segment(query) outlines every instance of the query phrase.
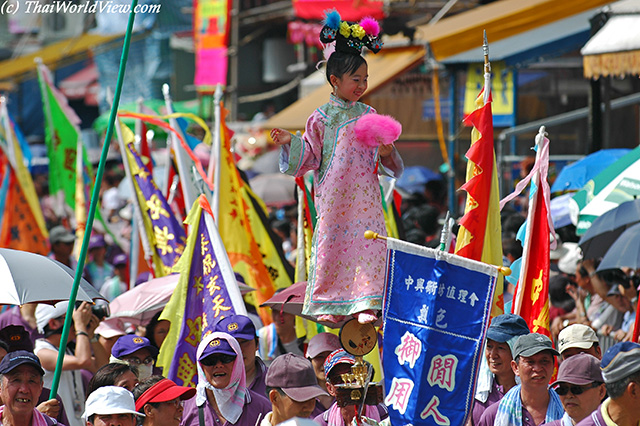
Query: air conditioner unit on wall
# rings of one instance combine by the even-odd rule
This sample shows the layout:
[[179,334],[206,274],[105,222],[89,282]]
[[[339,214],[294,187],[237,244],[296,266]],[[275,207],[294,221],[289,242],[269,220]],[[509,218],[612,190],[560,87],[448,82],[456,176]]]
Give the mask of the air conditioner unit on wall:
[[91,0],[72,0],[66,2],[70,7],[79,8],[73,13],[67,11],[61,10],[49,13],[41,13],[41,23],[42,23],[38,37],[40,41],[47,43],[60,40],[77,37],[85,32],[85,26],[86,18],[91,15],[83,12],[83,5]]

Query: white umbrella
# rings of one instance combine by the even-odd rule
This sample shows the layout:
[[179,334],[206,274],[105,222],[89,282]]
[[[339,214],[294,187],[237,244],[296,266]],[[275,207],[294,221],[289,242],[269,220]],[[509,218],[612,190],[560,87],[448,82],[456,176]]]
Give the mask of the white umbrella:
[[[21,305],[28,303],[55,303],[69,299],[73,285],[74,277],[56,261],[44,256],[28,252],[3,248],[0,252],[0,295],[0,304]],[[91,285],[83,279],[77,295],[77,301],[93,302],[92,297],[82,288]]]

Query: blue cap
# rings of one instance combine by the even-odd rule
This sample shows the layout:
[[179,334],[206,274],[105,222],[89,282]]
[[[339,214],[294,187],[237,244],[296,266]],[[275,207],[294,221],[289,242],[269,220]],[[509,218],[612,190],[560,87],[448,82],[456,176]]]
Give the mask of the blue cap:
[[640,371],[640,344],[629,342],[621,342],[609,348],[602,357],[601,364],[602,373],[605,383],[613,383],[630,376]]
[[137,351],[145,348],[149,350],[152,356],[156,357],[158,353],[158,349],[150,343],[149,339],[140,336],[129,334],[120,337],[113,346],[112,351],[112,355],[116,358],[120,359]]
[[198,360],[201,361],[206,358],[210,355],[215,354],[224,354],[228,355],[237,356],[236,352],[233,349],[229,343],[223,339],[218,338],[211,340],[204,350],[202,354]]
[[514,337],[529,334],[530,331],[526,322],[522,317],[511,313],[507,313],[494,317],[487,331],[487,338],[497,342],[503,343],[508,341]]
[[222,319],[215,325],[215,330],[213,331],[227,333],[234,337],[235,339],[252,340],[256,338],[256,329],[250,318],[244,315],[231,315]]
[[35,367],[38,372],[42,375],[46,374],[45,373],[41,365],[39,358],[32,352],[21,350],[19,350],[14,352],[10,352],[4,357],[0,363],[0,374],[6,374],[10,372],[19,366],[25,364],[29,364]]

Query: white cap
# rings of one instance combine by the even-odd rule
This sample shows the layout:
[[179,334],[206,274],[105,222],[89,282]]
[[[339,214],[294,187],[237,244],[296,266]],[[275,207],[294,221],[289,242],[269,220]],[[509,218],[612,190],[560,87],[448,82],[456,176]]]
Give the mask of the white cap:
[[37,328],[40,333],[44,333],[44,328],[48,323],[50,319],[54,319],[62,316],[66,314],[68,307],[69,301],[63,301],[54,305],[44,304],[38,304],[35,313]]
[[88,396],[85,405],[85,411],[82,416],[85,420],[94,415],[127,414],[139,415],[144,417],[144,415],[135,410],[135,403],[133,394],[125,388],[114,386],[104,386],[97,389]]

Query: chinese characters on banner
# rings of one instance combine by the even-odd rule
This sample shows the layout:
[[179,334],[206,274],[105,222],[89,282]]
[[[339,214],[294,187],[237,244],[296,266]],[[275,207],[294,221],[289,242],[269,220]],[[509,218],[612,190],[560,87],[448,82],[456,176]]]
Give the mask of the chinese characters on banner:
[[471,407],[475,382],[498,271],[496,267],[443,252],[388,238],[387,243],[388,253],[387,278],[383,311],[384,315],[384,339],[383,348],[386,400],[392,425],[426,425],[455,426],[464,424]]
[[147,168],[131,143],[127,145],[130,169],[135,181],[136,194],[143,216],[143,222],[154,252],[152,256],[155,273],[157,277],[169,275],[185,249],[186,236],[183,226],[176,218],[162,193],[154,181],[151,173]]
[[187,220],[190,226],[190,232],[185,253],[177,267],[181,272],[181,278],[170,303],[176,298],[176,304],[181,298],[181,293],[186,290],[181,329],[176,341],[175,352],[170,355],[172,359],[168,377],[180,385],[196,387],[197,373],[195,361],[197,346],[204,337],[213,331],[215,324],[224,317],[235,314],[246,314],[246,310],[232,269],[214,223],[210,207],[204,196],[200,197],[194,204]]

